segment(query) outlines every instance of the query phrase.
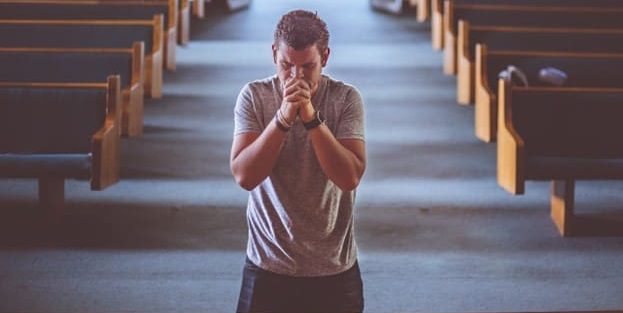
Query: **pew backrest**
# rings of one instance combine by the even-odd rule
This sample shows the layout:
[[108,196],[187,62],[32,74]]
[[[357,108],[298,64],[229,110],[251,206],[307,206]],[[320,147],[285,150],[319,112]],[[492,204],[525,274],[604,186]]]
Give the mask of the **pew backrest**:
[[6,19],[0,20],[0,47],[65,48],[127,48],[137,41],[143,41],[146,53],[150,54],[161,50],[161,39],[157,38],[162,35],[162,28],[158,29],[158,16],[154,16],[151,20],[18,20]]
[[530,6],[518,3],[512,5],[490,4],[469,4],[450,6],[450,10],[444,14],[446,30],[456,35],[459,20],[464,20],[473,25],[488,26],[548,27],[567,28],[623,28],[623,7],[607,7],[597,6],[575,7],[564,4],[554,5],[536,5]]
[[528,51],[505,51],[485,49],[481,54],[482,71],[489,87],[496,93],[499,73],[510,65],[517,67],[526,74],[530,86],[543,86],[547,84],[539,79],[539,71],[544,68],[552,67],[562,71],[566,74],[567,78],[564,84],[565,87],[608,87],[612,88],[623,87],[623,53],[588,53],[566,52]]
[[520,27],[474,26],[467,23],[462,23],[464,29],[465,38],[460,40],[466,45],[460,48],[470,60],[474,59],[475,45],[479,43],[487,45],[489,49],[502,50],[535,51],[554,51],[563,52],[567,51],[584,52],[619,53],[623,52],[623,29],[602,29],[580,28],[554,28]]
[[113,0],[109,1],[85,0],[72,1],[52,0],[41,1],[31,0],[0,0],[0,19],[83,19],[152,19],[153,15],[163,14],[165,29],[173,29],[177,27],[178,5],[177,0],[148,1],[117,1]]
[[134,66],[134,49],[112,48],[101,48],[97,49],[85,48],[8,48],[0,47],[0,81],[11,82],[63,82],[67,83],[78,82],[100,82],[106,80],[109,75],[117,74],[121,76],[120,80],[122,88],[129,88],[136,78],[132,77]]
[[619,139],[623,131],[623,124],[621,120],[623,113],[623,88],[568,88],[546,87],[513,87],[509,98],[510,102],[508,106],[514,127],[525,143],[525,150],[528,157],[535,156],[574,158],[623,158],[623,140]]

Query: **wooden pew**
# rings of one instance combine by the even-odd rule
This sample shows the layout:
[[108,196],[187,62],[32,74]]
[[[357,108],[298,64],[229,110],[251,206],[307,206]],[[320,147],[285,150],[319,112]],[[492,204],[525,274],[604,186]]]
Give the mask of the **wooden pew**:
[[135,0],[69,0],[0,0],[0,19],[82,19],[153,19],[153,15],[164,14],[164,40],[163,44],[164,60],[164,65],[168,70],[175,71],[175,54],[178,32],[178,0],[151,0],[147,1]]
[[497,159],[497,180],[499,185],[513,195],[524,194],[526,180],[539,180],[552,181],[551,194],[551,216],[562,236],[579,234],[581,230],[574,217],[574,185],[576,180],[598,180],[623,179],[623,142],[621,138],[623,127],[621,120],[623,113],[623,88],[584,88],[520,87],[512,86],[504,80],[499,80],[499,101]]
[[121,99],[119,76],[110,76],[105,83],[50,83],[0,82],[0,178],[37,178],[39,185],[39,203],[42,208],[57,213],[63,209],[64,201],[64,182],[66,178],[90,179],[91,190],[102,190],[116,183],[119,179],[120,168],[119,127],[116,116],[119,112]]
[[527,76],[530,86],[544,85],[538,78],[538,73],[540,69],[550,66],[564,71],[568,76],[564,87],[623,87],[623,53],[560,52],[534,51],[490,50],[484,45],[476,44],[476,69],[475,109],[475,133],[478,138],[486,142],[495,141],[497,130],[497,100],[498,74],[509,65],[513,65],[521,69]]
[[96,83],[102,81],[110,75],[120,75],[120,83],[122,96],[121,123],[121,133],[125,136],[131,137],[141,135],[143,130],[143,43],[136,43],[132,49],[109,48],[105,49],[77,48],[0,48],[0,81],[7,82],[21,82]]
[[154,16],[152,20],[0,20],[0,46],[7,47],[52,48],[127,48],[132,46],[135,41],[143,41],[145,46],[144,69],[144,89],[146,94],[153,98],[162,98],[162,60],[163,56],[162,41],[162,14]]
[[444,73],[451,75],[457,73],[457,30],[459,21],[465,21],[474,26],[505,26],[528,27],[584,28],[623,29],[623,7],[576,7],[564,5],[555,6],[501,5],[472,4],[454,5],[454,1],[446,0],[446,5],[444,17]]
[[490,49],[503,50],[542,51],[556,51],[560,52],[569,51],[583,52],[616,53],[623,52],[623,29],[563,28],[506,27],[488,26],[473,26],[462,20],[459,24],[459,46],[457,86],[457,99],[460,104],[469,104],[474,100],[475,63],[475,44],[480,43],[487,45]]
[[[582,7],[588,6],[615,7],[620,7],[620,0],[523,0],[519,1],[515,0],[449,0],[448,6],[467,4],[496,4],[537,6],[541,5],[554,6],[565,5],[563,6]],[[439,50],[444,49],[444,20],[445,13],[444,8],[446,5],[444,0],[431,0],[431,29],[432,45],[435,50]]]

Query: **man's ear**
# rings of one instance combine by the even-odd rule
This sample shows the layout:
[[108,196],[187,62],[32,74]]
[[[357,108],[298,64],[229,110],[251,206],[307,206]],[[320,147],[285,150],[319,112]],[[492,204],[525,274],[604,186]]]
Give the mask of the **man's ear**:
[[276,61],[277,55],[277,50],[275,44],[272,44],[272,50],[273,60],[276,65],[277,61],[277,59]]
[[330,49],[328,46],[322,56],[321,61],[322,67],[325,67],[327,64],[329,57],[330,53]]

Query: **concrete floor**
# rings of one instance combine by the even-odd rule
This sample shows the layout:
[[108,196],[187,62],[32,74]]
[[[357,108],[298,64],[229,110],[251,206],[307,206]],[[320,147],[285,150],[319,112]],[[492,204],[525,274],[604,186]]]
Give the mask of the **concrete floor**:
[[[606,310],[623,309],[623,236],[560,237],[549,219],[548,183],[528,183],[525,196],[510,196],[497,186],[495,178],[495,145],[481,143],[473,136],[473,108],[455,104],[455,78],[442,75],[442,55],[431,50],[429,28],[408,16],[394,17],[369,10],[367,2],[255,0],[251,8],[231,15],[212,14],[204,21],[193,21],[192,42],[178,49],[178,71],[165,74],[164,99],[146,102],[144,137],[122,141],[122,181],[102,192],[91,192],[86,181],[67,181],[67,210],[63,221],[54,226],[41,220],[37,210],[35,180],[0,180],[0,312],[230,312],[235,309],[246,242],[245,206],[247,193],[234,183],[227,163],[233,128],[232,115],[235,98],[244,82],[273,74],[270,46],[273,28],[282,12],[299,7],[316,10],[325,18],[332,32],[329,74],[358,86],[364,96],[367,113],[368,170],[358,191],[356,231],[364,280],[367,312],[448,312]],[[577,211],[620,221],[618,229],[623,229],[622,182],[581,182],[577,184]]]

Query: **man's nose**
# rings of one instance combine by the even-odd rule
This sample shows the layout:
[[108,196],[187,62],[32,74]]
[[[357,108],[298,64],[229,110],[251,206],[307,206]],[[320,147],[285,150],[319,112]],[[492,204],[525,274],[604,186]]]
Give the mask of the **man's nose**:
[[303,73],[302,68],[294,66],[293,65],[291,72],[291,76],[294,78],[303,78]]

